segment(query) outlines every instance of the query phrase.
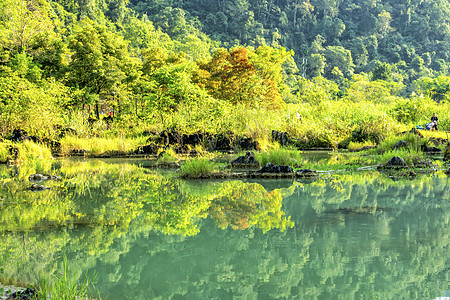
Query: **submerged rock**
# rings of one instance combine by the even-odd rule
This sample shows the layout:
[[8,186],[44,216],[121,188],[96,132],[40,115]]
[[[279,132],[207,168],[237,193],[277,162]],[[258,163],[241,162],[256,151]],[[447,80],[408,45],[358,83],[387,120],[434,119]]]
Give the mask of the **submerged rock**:
[[47,190],[52,188],[41,185],[37,184],[33,184],[28,188],[27,189],[27,190],[36,191],[42,191]]
[[297,177],[302,177],[306,178],[315,177],[317,174],[317,172],[310,169],[301,169],[296,172]]
[[271,163],[267,163],[263,168],[256,172],[261,173],[292,173],[293,171],[292,167],[288,166],[285,166],[275,165]]
[[243,166],[241,165],[248,166],[259,166],[259,162],[257,161],[253,152],[248,152],[244,155],[246,156],[241,156],[231,161],[230,164],[233,166]]
[[136,154],[152,155],[158,153],[159,148],[156,144],[152,143],[151,144],[140,146],[135,150],[134,149],[133,153]]
[[46,174],[41,174],[37,173],[35,174],[31,174],[28,179],[29,181],[34,182],[41,182],[47,180],[57,180],[61,179],[60,177],[52,175]]
[[422,145],[421,148],[422,151],[426,153],[438,153],[442,152],[442,150],[436,147],[432,146],[433,147],[429,147],[426,145]]
[[31,300],[36,298],[37,296],[36,290],[32,288],[27,288],[27,289],[15,292],[10,294],[7,298],[9,300]]

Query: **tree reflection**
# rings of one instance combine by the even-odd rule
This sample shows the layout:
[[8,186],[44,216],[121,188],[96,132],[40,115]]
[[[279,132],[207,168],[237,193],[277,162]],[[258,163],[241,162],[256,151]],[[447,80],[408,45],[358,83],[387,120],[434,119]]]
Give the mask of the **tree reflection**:
[[[393,181],[377,173],[342,175],[308,184],[297,182],[288,188],[268,191],[258,184],[239,181],[207,182],[185,181],[131,165],[115,165],[96,162],[91,165],[84,163],[61,165],[57,172],[64,177],[63,181],[54,183],[54,189],[41,193],[31,193],[21,190],[22,183],[3,177],[3,199],[7,202],[0,210],[1,223],[0,246],[0,278],[32,283],[58,269],[62,251],[66,252],[70,265],[84,271],[94,269],[98,272],[102,295],[104,299],[193,298],[240,298],[375,299],[437,298],[447,289],[450,179],[443,174],[419,177],[411,181]],[[23,231],[24,227],[39,230]]]

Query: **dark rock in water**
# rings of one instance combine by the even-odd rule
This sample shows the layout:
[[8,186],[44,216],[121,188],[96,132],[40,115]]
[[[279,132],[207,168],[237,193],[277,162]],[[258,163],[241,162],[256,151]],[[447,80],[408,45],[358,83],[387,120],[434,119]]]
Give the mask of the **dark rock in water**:
[[230,162],[232,164],[259,164],[259,162],[257,161],[253,152],[248,152],[244,155],[246,156],[241,156]]
[[285,166],[275,165],[271,163],[267,163],[263,168],[256,172],[263,173],[292,173],[293,171],[292,167],[288,166]]
[[400,157],[395,156],[389,160],[384,166],[379,166],[378,169],[399,169],[404,168],[407,166],[405,161]]
[[28,188],[27,189],[27,190],[36,191],[42,191],[47,190],[52,188],[41,185],[35,184],[31,184],[33,185]]
[[297,176],[302,177],[313,177],[317,175],[317,172],[310,169],[301,169],[303,170],[299,170],[296,172]]
[[425,145],[422,145],[421,148],[422,151],[426,153],[438,153],[442,152],[442,150],[436,147],[429,147]]
[[60,179],[60,177],[52,175],[46,174],[41,174],[37,173],[35,174],[31,174],[28,179],[32,182],[41,182],[47,180],[56,180]]
[[9,295],[6,299],[9,300],[31,300],[36,298],[37,294],[35,289],[31,288],[27,288],[27,289],[21,291],[17,291]]
[[157,154],[159,147],[156,145],[152,143],[152,144],[141,146],[140,146],[132,153],[137,154],[143,154],[148,155]]
[[393,150],[398,149],[404,149],[408,148],[408,143],[406,141],[402,140],[401,140],[397,142],[393,148]]
[[445,173],[448,175],[450,175],[450,167]]

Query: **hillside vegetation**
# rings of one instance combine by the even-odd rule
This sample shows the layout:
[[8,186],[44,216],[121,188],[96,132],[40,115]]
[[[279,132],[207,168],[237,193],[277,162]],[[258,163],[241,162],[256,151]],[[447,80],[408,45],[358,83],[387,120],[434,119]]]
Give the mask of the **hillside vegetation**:
[[72,0],[3,0],[0,4],[0,133],[3,138],[10,138],[14,129],[22,129],[42,142],[51,144],[68,134],[84,138],[137,138],[145,131],[161,131],[170,127],[182,133],[206,132],[245,135],[263,143],[269,139],[272,130],[286,132],[306,146],[336,147],[339,143],[360,142],[378,143],[388,135],[427,123],[434,112],[439,116],[441,129],[449,129],[450,76],[448,72],[450,47],[450,4],[445,0],[338,1],[320,0],[265,1],[255,0],[180,1]]

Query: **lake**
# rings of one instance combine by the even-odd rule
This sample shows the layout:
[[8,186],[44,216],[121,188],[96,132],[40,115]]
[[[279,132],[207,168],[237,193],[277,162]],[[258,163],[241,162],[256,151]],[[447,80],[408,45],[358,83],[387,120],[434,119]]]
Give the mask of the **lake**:
[[151,168],[144,162],[128,160],[60,160],[52,168],[52,174],[61,176],[61,180],[43,182],[50,190],[35,192],[25,189],[31,185],[26,178],[35,170],[0,167],[1,192],[0,209],[0,283],[32,284],[44,279],[50,280],[61,273],[64,254],[75,275],[80,278],[97,274],[97,287],[103,299],[434,299],[450,295],[448,289],[449,264],[450,178],[442,172],[421,175],[413,179],[394,180],[383,174],[374,171],[333,175],[313,181],[283,180],[256,180],[198,181],[180,180],[175,171],[162,171]]

